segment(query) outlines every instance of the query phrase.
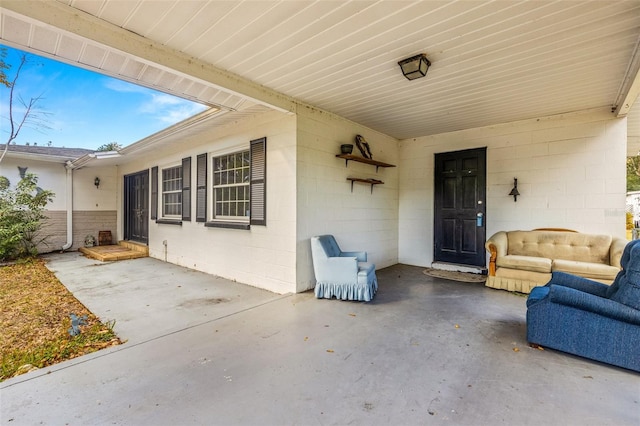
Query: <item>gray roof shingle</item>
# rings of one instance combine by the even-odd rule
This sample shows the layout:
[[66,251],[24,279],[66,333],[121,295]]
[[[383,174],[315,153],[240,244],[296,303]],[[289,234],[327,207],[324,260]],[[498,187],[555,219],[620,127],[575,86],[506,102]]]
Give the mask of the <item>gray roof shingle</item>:
[[[9,145],[8,152],[23,153],[38,155],[54,156],[64,158],[71,160],[79,158],[87,154],[95,152],[94,150],[79,148],[71,148],[57,147],[25,145]],[[5,150],[5,145],[0,143],[0,151]]]

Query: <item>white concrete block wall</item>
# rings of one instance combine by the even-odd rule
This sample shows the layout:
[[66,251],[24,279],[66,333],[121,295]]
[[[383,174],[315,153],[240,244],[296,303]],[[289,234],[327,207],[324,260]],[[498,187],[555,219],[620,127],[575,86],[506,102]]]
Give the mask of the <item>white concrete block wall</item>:
[[[93,167],[77,169],[73,171],[74,210],[89,211],[116,211],[118,186],[122,185],[121,180],[117,178],[117,166],[111,166],[109,167]],[[94,181],[97,176],[100,180],[99,188],[95,186]]]
[[[211,168],[211,157],[230,150],[249,149],[249,141],[267,136],[267,226],[251,226],[250,230],[227,229],[206,227],[193,218],[191,222],[183,222],[182,226],[159,224],[152,220],[149,227],[149,247],[151,256],[187,267],[280,293],[296,292],[296,245],[295,234],[296,226],[295,197],[296,175],[296,119],[294,115],[272,112],[268,112],[197,136],[197,138],[182,140],[180,144],[148,156],[143,160],[119,166],[118,180],[122,182],[125,175],[167,164],[178,164],[183,157],[192,156],[192,182],[195,183],[196,171],[196,155],[208,152],[209,172]],[[123,236],[122,213],[122,202],[118,206],[118,233]],[[195,212],[195,189],[192,193],[192,212]],[[122,191],[120,187],[118,199],[122,199]],[[162,243],[167,240],[166,250]]]
[[[354,144],[354,154],[360,155],[354,141],[357,134],[362,135],[370,145],[374,159],[384,162],[397,165],[397,140],[331,114],[311,109],[298,110],[297,209],[298,292],[314,287],[315,281],[310,250],[310,238],[315,235],[333,234],[343,250],[364,250],[368,252],[368,260],[376,264],[377,268],[383,268],[397,263],[398,225],[398,168],[380,168],[377,172],[374,166],[350,161],[347,168],[344,160],[334,156],[340,153],[340,145],[347,143]],[[375,185],[372,193],[370,185],[355,182],[351,193],[351,184],[346,177],[374,178],[384,181],[384,185]]]
[[[433,259],[433,192],[434,154],[487,146],[487,238],[499,230],[530,229],[541,227],[567,228],[587,233],[611,234],[620,237],[625,237],[626,119],[615,119],[607,109],[602,109],[492,126],[400,141],[400,156],[399,262],[422,266],[429,266]],[[513,177],[518,177],[518,188],[521,195],[516,203],[508,194],[513,186]]]

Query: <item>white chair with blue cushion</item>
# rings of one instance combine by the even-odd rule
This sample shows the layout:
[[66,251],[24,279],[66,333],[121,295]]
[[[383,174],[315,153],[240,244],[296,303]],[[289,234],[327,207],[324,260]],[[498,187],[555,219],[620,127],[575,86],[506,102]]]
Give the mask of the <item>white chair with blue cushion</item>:
[[367,253],[363,251],[351,252],[345,252],[341,251],[333,235],[324,235],[311,237],[311,245],[314,270],[316,279],[315,294],[317,298],[325,298],[330,299],[334,297],[341,300],[371,301],[376,293],[378,286],[374,263],[367,263]]

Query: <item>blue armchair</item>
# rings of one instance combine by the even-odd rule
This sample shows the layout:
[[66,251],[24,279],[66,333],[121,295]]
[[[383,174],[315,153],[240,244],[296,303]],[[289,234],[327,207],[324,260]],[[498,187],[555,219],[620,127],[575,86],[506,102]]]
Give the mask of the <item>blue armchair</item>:
[[622,269],[611,286],[577,276],[559,272],[553,273],[550,281],[544,286],[534,287],[527,300],[527,338],[528,342],[640,372],[640,239],[626,244],[621,261]]
[[317,298],[325,298],[329,299],[335,296],[337,299],[346,300],[371,301],[376,293],[378,286],[374,263],[367,263],[367,253],[362,251],[356,252],[342,252],[332,235],[324,235],[311,237],[311,246],[314,270],[316,279],[315,294]]

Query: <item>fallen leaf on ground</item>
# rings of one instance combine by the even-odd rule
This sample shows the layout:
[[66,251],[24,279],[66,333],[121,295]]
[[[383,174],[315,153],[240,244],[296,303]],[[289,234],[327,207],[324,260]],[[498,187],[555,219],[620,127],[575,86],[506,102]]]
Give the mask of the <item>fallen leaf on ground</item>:
[[[70,293],[46,267],[43,259],[34,259],[0,267],[0,329],[0,353],[1,357],[0,382],[22,372],[19,368],[27,364],[40,368],[104,348],[122,343],[113,333],[113,323],[104,324]],[[85,324],[79,325],[80,334],[70,337],[68,331],[71,324],[70,313],[86,318]]]
[[326,352],[330,353],[334,353],[334,350],[330,349],[327,349]]

